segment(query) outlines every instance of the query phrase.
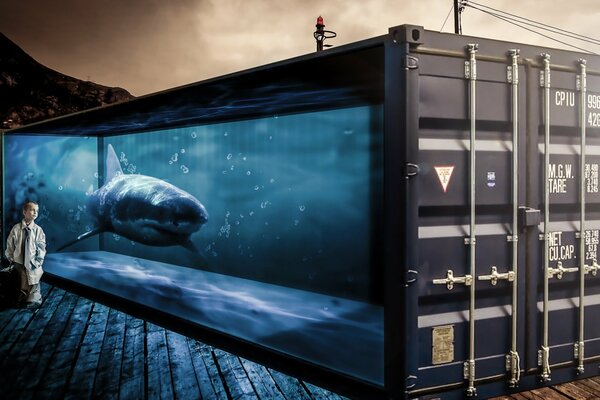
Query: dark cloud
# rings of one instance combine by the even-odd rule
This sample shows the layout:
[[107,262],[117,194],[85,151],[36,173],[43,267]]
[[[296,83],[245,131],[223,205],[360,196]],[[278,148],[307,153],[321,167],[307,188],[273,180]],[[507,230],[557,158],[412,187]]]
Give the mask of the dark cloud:
[[[359,2],[345,0],[164,0],[0,0],[0,30],[40,62],[63,73],[107,85],[124,87],[136,96],[312,52],[315,46],[312,36],[317,16],[323,15],[327,29],[336,31],[338,35],[330,44],[339,45],[387,33],[389,27],[405,23],[422,25],[431,30],[440,29],[452,3],[448,0],[366,0]],[[600,9],[600,0],[571,0],[566,8],[563,0],[529,0],[525,2],[510,0],[479,0],[490,6],[594,37]],[[500,21],[473,9],[466,9],[463,18],[464,34],[557,47],[561,45]],[[444,30],[453,31],[451,18]]]

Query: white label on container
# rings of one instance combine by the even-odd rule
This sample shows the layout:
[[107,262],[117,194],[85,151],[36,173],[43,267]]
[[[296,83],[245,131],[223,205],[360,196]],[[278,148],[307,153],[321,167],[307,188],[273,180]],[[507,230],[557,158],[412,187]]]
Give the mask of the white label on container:
[[550,261],[559,261],[570,260],[574,258],[575,254],[575,245],[571,244],[563,244],[562,231],[556,231],[548,233],[548,252]]
[[443,189],[444,193],[446,193],[454,168],[454,166],[434,166]]
[[598,183],[599,173],[598,164],[585,164],[585,175],[586,187],[587,193],[599,193],[599,181]]
[[598,246],[600,243],[600,234],[599,230],[595,229],[596,230],[585,230],[585,241],[586,249],[585,260],[597,261],[597,256]]
[[574,179],[572,164],[550,164],[548,173],[549,175],[548,180],[550,193],[567,193],[567,180]]

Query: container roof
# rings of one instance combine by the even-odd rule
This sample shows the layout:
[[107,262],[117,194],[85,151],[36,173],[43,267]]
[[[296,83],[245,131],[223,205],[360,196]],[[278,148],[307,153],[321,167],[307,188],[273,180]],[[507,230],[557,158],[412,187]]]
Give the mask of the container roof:
[[51,135],[100,136],[115,135],[232,120],[369,104],[377,104],[383,102],[384,74],[383,36],[317,53],[311,54],[272,64],[144,96],[130,101],[101,107],[48,120],[11,130],[6,133],[47,134]]

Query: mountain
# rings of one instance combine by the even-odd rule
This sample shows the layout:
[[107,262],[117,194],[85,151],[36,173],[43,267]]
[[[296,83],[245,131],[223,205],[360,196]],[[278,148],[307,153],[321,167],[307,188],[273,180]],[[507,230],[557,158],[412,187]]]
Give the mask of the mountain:
[[133,99],[132,95],[124,89],[116,87],[108,87],[70,77],[48,68],[40,64],[0,32],[0,129],[9,129],[46,119],[108,104]]

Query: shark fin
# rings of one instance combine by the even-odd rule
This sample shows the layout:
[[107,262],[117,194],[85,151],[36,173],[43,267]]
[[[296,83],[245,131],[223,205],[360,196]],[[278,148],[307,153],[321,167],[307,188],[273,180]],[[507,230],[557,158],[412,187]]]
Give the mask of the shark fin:
[[59,252],[65,248],[70,246],[74,244],[79,241],[99,233],[103,232],[103,229],[99,228],[95,228],[83,234],[78,236],[76,239],[69,242],[63,245],[55,251]]
[[207,266],[208,264],[207,260],[205,256],[196,246],[191,240],[188,240],[188,241],[182,244],[182,246],[190,251],[199,257],[201,262],[203,266]]
[[106,162],[106,173],[105,182],[108,182],[116,176],[124,174],[123,173],[119,160],[111,144],[108,144]]

